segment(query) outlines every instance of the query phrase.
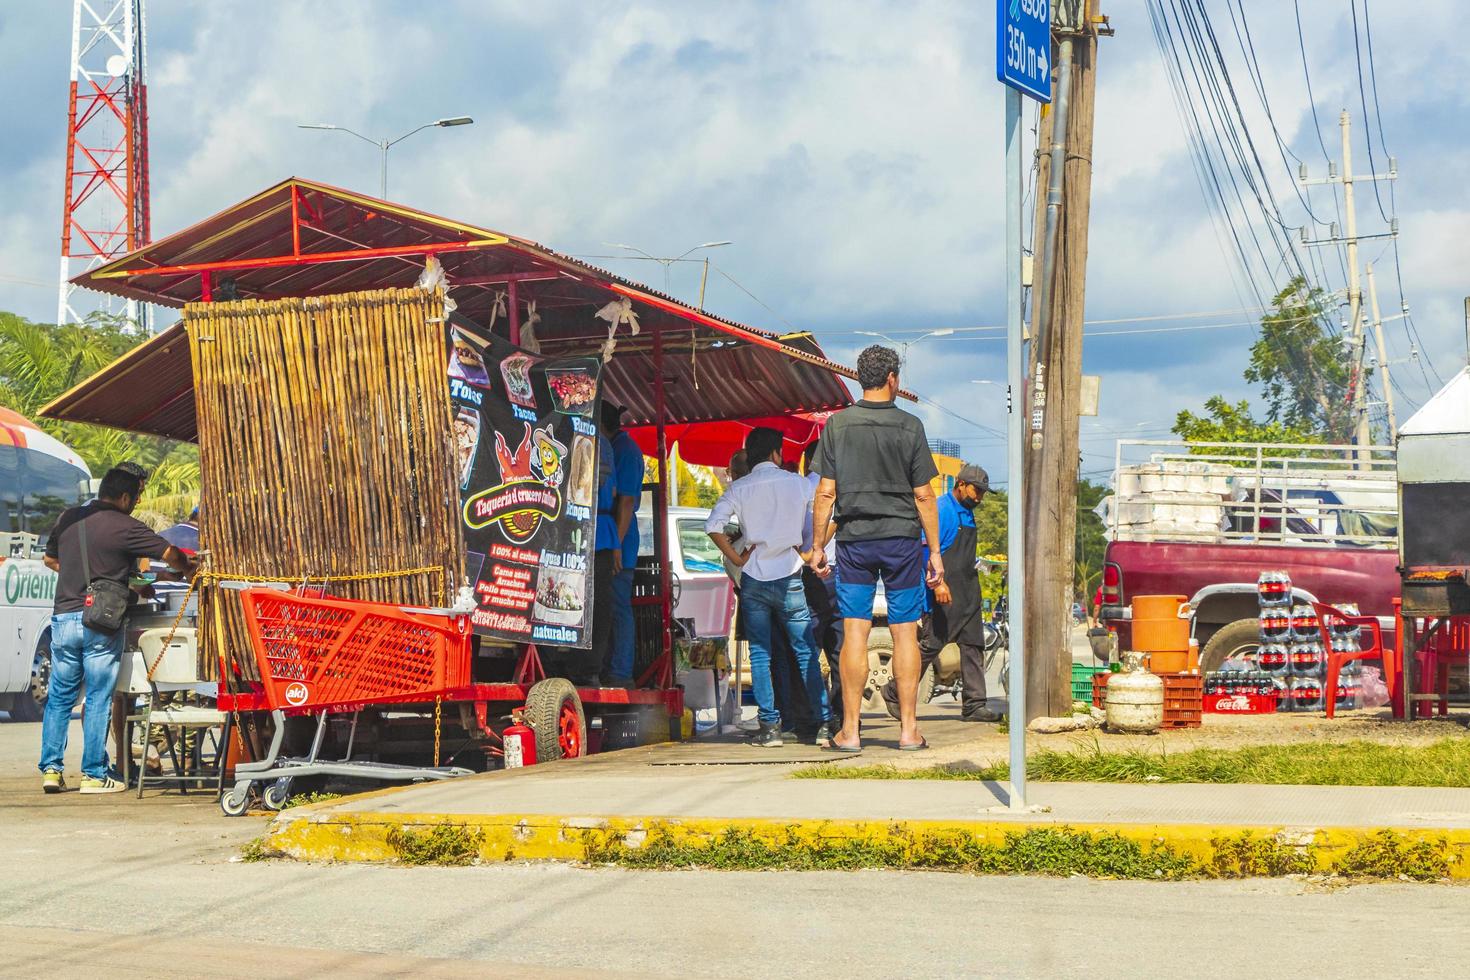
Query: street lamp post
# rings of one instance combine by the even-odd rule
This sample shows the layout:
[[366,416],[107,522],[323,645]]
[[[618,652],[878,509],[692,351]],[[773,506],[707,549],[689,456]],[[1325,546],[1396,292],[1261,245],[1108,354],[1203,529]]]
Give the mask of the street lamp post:
[[380,198],[386,200],[387,196],[387,168],[388,152],[391,147],[424,129],[434,127],[455,127],[473,124],[473,118],[466,116],[444,118],[424,124],[396,138],[377,140],[370,138],[348,128],[326,123],[314,124],[298,124],[298,128],[308,129],[342,131],[379,147],[381,154],[380,187]]
[[900,341],[881,333],[872,331],[854,331],[859,335],[875,337],[884,340],[899,347],[900,365],[906,362],[907,352],[910,347],[928,338],[948,336],[955,333],[954,328],[941,328],[924,333],[910,341]]
[[[732,241],[712,241],[693,246],[678,256],[671,258],[654,256],[635,246],[618,243],[604,243],[605,246],[635,252],[647,259],[658,263],[664,267],[666,293],[670,291],[670,271],[672,264],[684,260],[687,256],[696,251],[731,245]],[[702,261],[702,269],[699,292],[698,307],[703,310],[709,263],[707,255]]]

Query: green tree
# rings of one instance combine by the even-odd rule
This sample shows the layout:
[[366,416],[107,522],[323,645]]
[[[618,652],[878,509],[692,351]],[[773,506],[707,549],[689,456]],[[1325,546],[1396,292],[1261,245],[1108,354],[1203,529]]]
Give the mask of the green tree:
[[1348,353],[1338,339],[1327,335],[1322,326],[1322,312],[1330,307],[1330,297],[1320,289],[1308,288],[1303,277],[1296,276],[1273,298],[1271,311],[1262,318],[1259,339],[1252,345],[1249,364],[1243,374],[1246,381],[1260,386],[1267,408],[1266,421],[1279,422],[1289,428],[1321,433],[1332,441],[1347,441],[1353,428],[1349,393],[1351,366]]
[[96,476],[120,461],[135,460],[152,473],[140,507],[156,523],[166,523],[186,515],[198,501],[199,473],[197,449],[190,445],[88,425],[58,422],[37,418],[40,408],[145,340],[145,336],[125,331],[119,318],[100,318],[83,325],[56,325],[36,323],[10,313],[0,312],[0,404],[20,413],[73,449]]
[[1090,606],[1091,599],[1100,580],[1107,541],[1104,523],[1094,510],[1111,491],[1109,487],[1083,478],[1077,484],[1076,547],[1074,561],[1076,599]]
[[1325,441],[1321,433],[1275,421],[1259,420],[1255,418],[1246,399],[1233,404],[1217,394],[1205,402],[1205,415],[1198,415],[1186,410],[1179,412],[1172,430],[1186,440],[1213,442],[1295,443],[1316,443]]
[[1308,286],[1299,275],[1273,298],[1271,310],[1262,318],[1259,337],[1251,347],[1249,362],[1242,376],[1260,389],[1266,408],[1264,418],[1256,418],[1246,400],[1231,403],[1218,394],[1206,400],[1204,416],[1181,410],[1172,431],[1191,441],[1287,443],[1347,442],[1352,436],[1353,423],[1349,392],[1351,369],[1349,355],[1337,338],[1327,335],[1322,326],[1323,311],[1331,307],[1329,294]]

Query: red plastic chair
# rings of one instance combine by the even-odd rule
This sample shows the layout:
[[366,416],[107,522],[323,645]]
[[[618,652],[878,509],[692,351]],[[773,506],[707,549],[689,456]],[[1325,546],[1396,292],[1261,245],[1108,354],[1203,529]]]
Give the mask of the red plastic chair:
[[1450,667],[1458,663],[1464,663],[1470,652],[1470,617],[1451,617],[1426,643],[1422,638],[1427,629],[1416,627],[1416,637],[1420,642],[1415,657],[1421,685],[1427,689],[1429,682],[1433,683],[1432,692],[1437,696],[1432,702],[1416,701],[1416,707],[1423,704],[1425,716],[1435,713],[1429,704],[1437,705],[1439,716],[1448,714],[1448,676]]
[[[1330,605],[1313,601],[1312,605],[1318,621],[1326,670],[1324,693],[1326,717],[1330,719],[1335,716],[1335,695],[1342,666],[1353,660],[1379,660],[1383,665],[1385,685],[1388,689],[1395,717],[1400,717],[1401,705],[1396,694],[1402,670],[1398,659],[1402,644],[1395,650],[1383,646],[1381,627],[1376,617],[1365,615],[1349,615]],[[1352,651],[1332,651],[1331,625],[1341,623],[1358,627],[1361,631],[1359,649]]]

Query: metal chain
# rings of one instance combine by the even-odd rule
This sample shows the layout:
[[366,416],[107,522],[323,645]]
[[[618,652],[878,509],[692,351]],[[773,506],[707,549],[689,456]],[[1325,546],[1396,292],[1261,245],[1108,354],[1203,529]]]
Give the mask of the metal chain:
[[441,727],[442,695],[436,696],[435,703],[434,726],[434,744],[433,763],[436,768],[440,765],[441,741]]

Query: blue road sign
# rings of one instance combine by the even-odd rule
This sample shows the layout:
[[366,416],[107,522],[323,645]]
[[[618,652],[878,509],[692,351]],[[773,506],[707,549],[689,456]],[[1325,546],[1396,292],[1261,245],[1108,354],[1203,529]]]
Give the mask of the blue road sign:
[[1050,69],[1050,0],[997,0],[997,76],[998,80],[1044,103],[1051,102]]

